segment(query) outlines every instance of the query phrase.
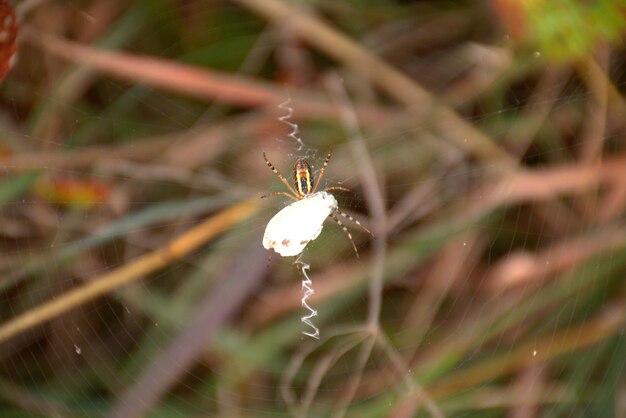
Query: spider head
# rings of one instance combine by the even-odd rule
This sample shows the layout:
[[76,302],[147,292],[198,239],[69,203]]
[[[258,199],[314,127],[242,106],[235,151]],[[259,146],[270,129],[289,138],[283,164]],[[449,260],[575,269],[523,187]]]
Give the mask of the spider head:
[[295,164],[294,169],[294,179],[295,189],[300,197],[303,197],[311,193],[313,188],[311,172],[312,170],[311,165],[304,159],[298,159]]

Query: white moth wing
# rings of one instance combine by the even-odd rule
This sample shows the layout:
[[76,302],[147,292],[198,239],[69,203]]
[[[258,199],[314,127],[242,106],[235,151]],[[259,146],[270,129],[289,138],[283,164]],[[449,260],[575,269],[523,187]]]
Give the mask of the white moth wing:
[[313,194],[291,204],[282,209],[271,219],[267,225],[263,239],[263,245],[267,250],[272,249],[284,257],[299,255],[308,243],[318,237],[321,232],[324,222],[328,216],[337,209],[337,202],[332,194],[321,191]]

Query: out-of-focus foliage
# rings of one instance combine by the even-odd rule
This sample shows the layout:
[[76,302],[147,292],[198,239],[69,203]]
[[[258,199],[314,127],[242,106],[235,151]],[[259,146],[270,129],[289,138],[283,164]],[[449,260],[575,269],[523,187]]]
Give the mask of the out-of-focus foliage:
[[494,9],[504,22],[507,30],[514,37],[525,41],[547,58],[561,63],[579,59],[593,53],[600,43],[607,42],[620,45],[626,30],[626,0],[603,0],[591,1],[569,0],[493,0]]
[[[0,417],[219,417],[476,418],[625,416],[626,322],[626,70],[623,1],[257,0],[16,0],[20,24],[19,59],[0,86]],[[310,320],[320,329],[320,342],[305,336],[302,278],[292,258],[269,257],[261,242],[268,220],[292,200],[282,195],[261,199],[264,194],[287,189],[262,159],[264,152],[291,185],[295,158],[307,157],[317,176],[329,148],[333,155],[320,187],[338,185],[350,190],[332,190],[341,208],[377,233],[374,239],[346,220],[359,254],[358,258],[343,230],[330,220],[303,253],[314,294],[307,302],[319,314]],[[14,50],[13,31],[0,29],[0,76]],[[289,106],[294,110],[287,122],[299,125],[302,144],[288,136],[294,127],[283,122]]]

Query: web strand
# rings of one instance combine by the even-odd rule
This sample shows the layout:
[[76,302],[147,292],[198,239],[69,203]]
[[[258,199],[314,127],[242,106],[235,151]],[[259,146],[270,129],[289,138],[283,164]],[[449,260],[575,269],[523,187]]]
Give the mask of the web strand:
[[295,141],[299,144],[298,151],[302,151],[301,150],[306,147],[300,136],[299,128],[297,124],[291,121],[294,112],[292,107],[290,105],[291,101],[291,97],[289,95],[286,100],[278,105],[279,108],[287,111],[287,114],[279,117],[277,119],[291,128],[291,132],[287,136]]
[[308,310],[309,314],[301,317],[302,322],[310,327],[313,331],[311,334],[305,331],[301,332],[305,335],[313,338],[319,340],[319,329],[311,322],[311,318],[315,317],[318,315],[316,310],[310,307],[307,301],[314,293],[312,286],[312,282],[307,273],[307,270],[311,268],[308,264],[298,259],[294,264],[298,265],[303,276],[302,283],[302,288],[304,292],[301,302],[302,307]]

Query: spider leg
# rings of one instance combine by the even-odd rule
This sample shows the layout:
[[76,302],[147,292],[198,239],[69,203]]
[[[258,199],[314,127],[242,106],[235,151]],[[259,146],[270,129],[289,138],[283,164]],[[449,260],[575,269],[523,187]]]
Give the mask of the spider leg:
[[281,174],[267,158],[265,152],[263,152],[263,157],[265,161],[267,166],[276,174],[284,185],[290,190],[293,195],[294,196],[298,196],[298,194],[295,190],[289,183],[285,177]]
[[265,198],[278,195],[285,196],[293,200],[297,201],[298,199],[292,195],[286,192],[271,192],[261,196],[260,198]]
[[345,191],[347,192],[351,192],[353,191],[349,189],[341,186],[332,186],[324,189],[324,191],[335,190]]
[[330,150],[329,150],[323,165],[313,188],[312,193],[316,192],[323,177],[327,167],[332,154]]
[[347,235],[352,245],[355,252],[357,258],[359,258],[359,254],[351,234],[346,227],[339,219],[336,215],[335,212],[334,212],[329,215],[343,230]]
[[357,220],[351,216],[342,211],[336,209],[336,213],[340,214],[342,217],[346,218],[357,225],[373,237],[375,237],[375,236],[369,229],[364,226]]

